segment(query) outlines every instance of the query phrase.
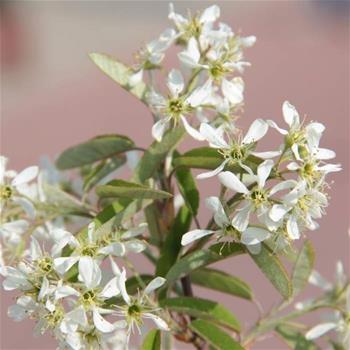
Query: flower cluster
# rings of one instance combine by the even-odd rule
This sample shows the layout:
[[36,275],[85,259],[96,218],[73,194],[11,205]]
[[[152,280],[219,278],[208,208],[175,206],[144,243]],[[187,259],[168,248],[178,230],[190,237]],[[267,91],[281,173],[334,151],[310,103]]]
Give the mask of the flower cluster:
[[[62,170],[80,168],[74,180],[64,177],[51,165],[44,170],[32,165],[19,173],[7,169],[7,159],[0,155],[0,265],[4,290],[17,292],[20,296],[7,312],[16,322],[28,318],[36,320],[35,334],[42,334],[49,330],[58,341],[60,349],[127,349],[130,337],[134,332],[143,333],[146,319],[159,330],[171,332],[173,337],[202,349],[208,340],[212,348],[221,348],[220,335],[224,332],[211,322],[240,331],[235,318],[213,301],[194,299],[188,274],[222,258],[222,249],[229,243],[255,260],[258,254],[275,254],[274,259],[261,258],[257,264],[285,299],[291,298],[292,283],[277,256],[310,230],[315,230],[328,204],[327,174],[341,170],[341,165],[327,162],[335,157],[335,152],[319,146],[325,127],[319,122],[305,123],[294,106],[287,101],[283,103],[282,114],[287,127],[283,128],[271,119],[256,119],[244,133],[238,127],[236,121],[244,106],[244,83],[241,75],[250,63],[244,60],[243,49],[253,46],[256,40],[254,36],[243,37],[219,20],[220,9],[216,4],[195,15],[183,16],[177,13],[171,3],[168,16],[173,25],[139,51],[135,65],[131,68],[102,54],[94,54],[95,64],[149,107],[154,120],[151,132],[155,140],[147,150],[138,146],[128,137],[116,134],[98,137],[64,151],[55,163]],[[221,186],[220,195],[207,198],[205,202],[213,217],[204,229],[197,217],[200,195],[189,168],[204,169],[196,176],[199,181],[216,176]],[[231,294],[253,300],[249,285],[244,282],[213,270],[198,271],[215,275],[207,284],[197,278],[197,284],[220,291],[229,289]],[[345,312],[337,313],[337,320],[311,329],[305,336],[310,340],[334,328],[345,334],[344,343],[349,344],[349,301]],[[175,149],[186,133],[201,143],[201,147],[188,152],[200,156],[197,164],[176,162],[187,158]],[[128,255],[142,254],[155,264],[153,276],[139,275]],[[266,151],[257,148],[259,143],[268,133],[282,134],[282,141],[275,149]],[[163,65],[166,53],[173,46],[177,46],[180,68],[167,71]],[[130,181],[115,179],[121,166],[128,163],[133,173]],[[349,285],[338,266],[340,299],[343,305],[345,290]],[[214,254],[211,246],[203,248],[213,236],[219,243],[220,254]],[[234,335],[227,348],[240,348],[241,336]],[[296,280],[307,280],[311,257]],[[238,288],[223,288],[219,284],[227,278],[226,284],[237,283]],[[162,92],[159,78],[164,78],[167,92]],[[161,338],[157,332],[150,335],[156,344]],[[321,280],[315,271],[309,282]],[[144,152],[140,162],[135,152]],[[198,228],[191,231],[192,218]],[[226,334],[225,342],[231,340],[231,335]],[[263,264],[276,264],[272,269]],[[190,249],[182,248],[193,243]]]

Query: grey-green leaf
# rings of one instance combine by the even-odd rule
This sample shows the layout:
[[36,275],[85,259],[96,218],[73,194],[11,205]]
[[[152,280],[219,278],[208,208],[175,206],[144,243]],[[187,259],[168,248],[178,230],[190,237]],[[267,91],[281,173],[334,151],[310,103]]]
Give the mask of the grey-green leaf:
[[175,219],[170,231],[161,249],[160,256],[157,264],[156,271],[156,275],[161,276],[165,276],[166,274],[176,261],[179,253],[181,249],[181,241],[182,235],[188,231],[190,227],[192,219],[192,215],[187,207],[183,206],[178,212]]
[[210,300],[192,297],[178,297],[176,298],[163,299],[160,303],[160,306],[169,310],[187,314],[194,317],[202,319],[206,319],[211,321],[217,324],[231,329],[236,331],[240,331],[240,325],[237,319],[227,308],[220,304],[216,302]]
[[107,135],[99,136],[80,144],[69,148],[60,155],[56,162],[57,167],[62,170],[70,169],[83,166],[89,164],[91,164],[97,161],[112,157],[120,153],[130,150],[134,147],[134,142],[127,137],[115,134],[113,135]]
[[161,334],[159,330],[155,329],[149,332],[144,339],[143,343],[142,344],[141,350],[160,350],[161,348]]
[[105,185],[98,186],[96,189],[96,193],[101,197],[109,197],[139,199],[156,199],[171,198],[172,194],[164,191],[153,189],[143,185],[118,179],[119,180],[113,180]]
[[194,284],[207,288],[218,291],[235,296],[250,300],[252,300],[253,296],[252,290],[248,284],[239,278],[228,274],[224,272],[214,269],[206,268],[202,268],[194,271],[190,274],[191,280]]
[[296,328],[286,324],[281,324],[276,327],[276,331],[286,342],[291,349],[298,350],[319,350],[319,348],[314,342],[307,340],[303,334]]
[[169,284],[182,277],[197,269],[210,264],[224,259],[230,256],[233,256],[245,253],[245,248],[241,244],[235,243],[228,244],[223,248],[223,243],[219,243],[214,245],[207,250],[199,250],[192,253],[184,257],[176,262],[167,273],[166,278]]
[[315,255],[313,247],[310,241],[306,241],[300,251],[295,264],[292,275],[293,295],[294,296],[298,295],[303,289],[306,285],[309,277],[312,271],[314,265]]
[[292,295],[292,284],[288,274],[285,268],[280,260],[266,245],[262,244],[262,248],[259,254],[250,254],[252,258],[261,270],[270,281],[272,284],[280,293],[285,299],[289,299]]
[[114,58],[108,55],[99,53],[90,53],[89,56],[96,65],[108,76],[122,87],[141,100],[144,101],[147,88],[143,82],[138,83],[136,86],[130,86],[129,83],[130,76],[133,74],[132,70],[124,64],[120,62]]
[[214,349],[219,350],[245,350],[240,344],[221,329],[210,322],[204,320],[196,319],[198,320],[192,321],[189,327],[207,341]]
[[174,149],[181,140],[185,134],[184,128],[180,127],[176,127],[165,134],[161,142],[154,141],[144,154],[137,166],[134,173],[133,180],[136,182],[140,182],[142,183],[153,176],[156,172],[160,165],[165,159],[169,152]]
[[122,156],[110,158],[101,162],[92,169],[84,178],[84,183],[83,188],[85,192],[89,191],[97,184],[107,176],[125,164],[126,157]]
[[199,205],[199,192],[196,186],[195,181],[191,173],[190,169],[184,167],[180,167],[176,170],[175,174],[179,190],[186,204],[191,211],[194,216],[196,216],[198,211]]

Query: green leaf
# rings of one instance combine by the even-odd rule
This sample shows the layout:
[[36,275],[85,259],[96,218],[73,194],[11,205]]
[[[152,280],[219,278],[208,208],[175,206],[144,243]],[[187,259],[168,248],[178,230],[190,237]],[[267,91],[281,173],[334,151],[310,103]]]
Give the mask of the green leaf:
[[189,326],[192,330],[198,334],[213,346],[217,350],[244,350],[244,348],[235,340],[228,335],[228,334],[218,327],[207,321],[198,319],[192,322]]
[[209,248],[209,250],[199,250],[187,255],[175,263],[168,272],[165,278],[167,279],[168,284],[170,284],[182,277],[197,269],[210,264],[224,259],[230,256],[233,256],[245,253],[245,248],[241,244],[235,243],[226,244],[223,248],[223,243],[218,243]]
[[154,175],[162,162],[163,162],[170,151],[173,150],[183,137],[185,134],[185,130],[181,127],[177,127],[167,132],[164,136],[161,142],[156,141],[152,143],[139,162],[135,171],[133,178],[134,181],[143,183]]
[[164,191],[153,189],[143,185],[118,179],[119,180],[113,180],[108,183],[109,184],[98,186],[95,192],[101,197],[117,197],[121,198],[144,199],[156,199],[171,198],[172,194]]
[[166,226],[165,228],[162,216],[156,202],[152,202],[150,205],[145,208],[144,212],[146,220],[148,225],[148,229],[150,236],[150,243],[156,245],[156,246],[160,246],[163,239],[163,237],[167,232]]
[[191,173],[191,171],[187,168],[182,167],[177,169],[175,173],[176,178],[179,190],[181,194],[184,199],[186,204],[191,211],[194,217],[196,216],[198,211],[199,205],[199,198],[200,198],[198,189],[197,189],[195,181]]
[[[223,156],[219,153],[217,149],[212,148],[208,147],[202,147],[193,149],[174,159],[172,164],[176,167],[180,167],[183,166],[191,168],[213,170],[217,168],[224,160]],[[262,161],[260,158],[250,155],[245,161],[244,159],[244,164],[248,166],[255,172],[257,167]],[[236,172],[241,171],[241,167],[238,165],[228,165],[224,168],[231,171]]]
[[302,333],[296,328],[286,324],[282,324],[276,327],[276,331],[286,342],[289,347],[295,350],[316,350],[320,348],[313,342],[306,339]]
[[237,296],[245,299],[252,300],[253,294],[249,285],[237,277],[232,276],[222,271],[207,268],[203,268],[192,272],[190,275],[192,283],[211,289],[215,290],[235,296]]
[[166,239],[160,253],[160,257],[157,264],[156,271],[156,275],[165,276],[166,274],[173,265],[177,259],[182,246],[181,245],[181,241],[182,235],[188,231],[190,227],[192,219],[192,216],[190,212],[187,207],[183,206],[178,212],[171,229],[169,233],[166,237]]
[[160,350],[161,348],[161,334],[159,330],[155,329],[149,332],[144,339],[141,349],[142,350]]
[[60,155],[56,162],[57,167],[61,170],[64,170],[79,167],[114,156],[118,154],[132,149],[134,145],[133,141],[127,137],[115,134],[113,135],[105,135],[96,137],[88,141],[69,148]]
[[252,258],[261,270],[269,280],[272,284],[280,293],[285,299],[289,299],[292,295],[292,284],[287,272],[285,268],[279,259],[266,245],[262,244],[261,247],[262,248],[259,254],[250,254]]
[[240,331],[240,326],[239,322],[236,318],[227,308],[220,304],[210,300],[192,297],[180,297],[176,298],[163,299],[160,303],[160,306],[169,310],[187,314],[194,317],[202,319],[206,319],[225,327],[227,327],[236,331]]
[[129,78],[133,73],[131,69],[125,65],[114,58],[105,54],[97,53],[90,53],[89,56],[96,65],[108,76],[122,87],[128,91],[139,99],[145,102],[145,96],[147,88],[143,82],[138,83],[136,86],[131,87],[129,84]]
[[84,183],[83,188],[85,192],[89,191],[104,178],[120,167],[124,164],[125,164],[126,158],[124,157],[113,157],[115,158],[110,158],[99,163],[97,166],[93,167],[89,174],[84,177]]
[[315,255],[313,247],[310,241],[306,241],[301,250],[300,251],[293,269],[292,278],[293,292],[293,296],[295,296],[301,292],[307,283],[310,275],[312,271],[314,265]]
[[65,192],[58,187],[45,183],[44,186],[44,191],[46,198],[44,205],[44,210],[58,214],[65,215],[76,215],[81,216],[92,217],[88,209],[84,207],[84,205],[77,199],[71,195]]

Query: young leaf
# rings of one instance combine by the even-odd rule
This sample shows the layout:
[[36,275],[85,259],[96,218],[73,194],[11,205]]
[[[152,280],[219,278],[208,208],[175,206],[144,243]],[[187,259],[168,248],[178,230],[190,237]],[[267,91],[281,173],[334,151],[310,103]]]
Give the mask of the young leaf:
[[222,247],[222,243],[214,245],[207,250],[199,250],[192,253],[184,257],[176,262],[171,268],[168,272],[166,276],[167,282],[170,284],[181,277],[182,277],[199,268],[224,259],[230,256],[233,256],[245,253],[245,249],[240,244],[236,243],[227,244],[223,250]]
[[211,289],[215,290],[235,296],[250,300],[253,298],[253,294],[249,285],[237,277],[232,276],[222,271],[216,270],[217,269],[202,268],[194,271],[190,274],[191,280],[194,284]]
[[237,341],[232,338],[225,332],[221,329],[213,324],[207,321],[198,319],[199,320],[192,321],[189,327],[207,341],[214,349],[219,350],[245,350]]
[[115,158],[110,158],[101,162],[96,166],[92,169],[88,175],[84,177],[84,183],[83,188],[85,192],[89,191],[104,178],[120,167],[124,164],[125,164],[126,158],[124,157],[113,157]]
[[190,212],[187,207],[183,206],[178,212],[173,225],[168,235],[167,236],[160,253],[160,257],[157,264],[156,271],[156,275],[165,276],[166,274],[173,265],[177,259],[179,253],[181,249],[181,239],[182,235],[188,231],[190,227],[192,219],[192,216]]
[[250,254],[252,258],[261,270],[270,281],[273,285],[280,293],[285,299],[289,299],[292,295],[292,284],[287,272],[285,268],[277,256],[269,249],[262,243],[262,248],[259,254]]
[[105,135],[96,137],[88,141],[69,148],[60,155],[56,162],[57,167],[61,170],[65,170],[78,167],[96,162],[96,161],[103,160],[129,150],[134,147],[133,141],[127,137],[114,134],[116,135]]
[[88,209],[84,207],[81,202],[71,195],[65,192],[59,188],[48,184],[44,184],[44,192],[46,197],[45,206],[44,210],[53,210],[58,213],[62,215],[74,215],[90,217],[91,215]]
[[159,330],[155,329],[149,332],[144,339],[141,349],[142,350],[160,350],[161,348],[161,334]]
[[117,197],[121,198],[144,199],[156,199],[171,198],[173,195],[167,192],[150,188],[139,184],[118,179],[119,180],[113,180],[106,184],[97,187],[96,192],[100,197]]
[[133,87],[129,85],[129,79],[132,74],[131,69],[122,63],[118,61],[114,58],[105,54],[96,53],[92,53],[88,55],[96,65],[108,76],[122,87],[138,98],[144,102],[144,99],[147,87],[143,82],[138,83],[137,85]]
[[136,182],[140,182],[142,183],[153,176],[161,163],[163,162],[170,151],[176,147],[185,134],[185,130],[181,127],[177,127],[167,132],[164,136],[161,142],[154,141],[145,153],[138,164],[134,174],[133,179]]
[[318,350],[319,348],[315,343],[306,339],[302,333],[296,328],[286,324],[281,324],[276,327],[276,331],[286,342],[289,347],[296,350]]
[[169,310],[187,314],[194,317],[202,319],[206,319],[218,324],[222,326],[230,328],[236,331],[240,331],[240,326],[239,322],[236,318],[227,308],[220,304],[210,300],[198,298],[190,297],[180,297],[176,298],[163,299],[160,303],[160,306]]
[[197,189],[195,181],[189,169],[184,167],[181,167],[176,170],[175,174],[179,190],[181,194],[184,199],[187,206],[190,209],[193,216],[196,216],[198,211],[199,205],[199,193]]
[[293,291],[293,295],[295,296],[300,293],[307,283],[310,275],[312,271],[314,264],[315,255],[314,250],[310,241],[306,241],[299,253],[296,262],[294,266],[292,277]]
[[[191,168],[212,170],[218,167],[224,160],[223,156],[216,149],[208,147],[202,147],[193,149],[174,159],[173,162],[174,167],[178,167],[183,166]],[[257,167],[263,160],[259,158],[251,155],[245,160],[244,159],[244,164],[251,168],[255,172]],[[230,171],[237,172],[241,171],[241,167],[238,165],[230,165],[230,164],[225,167],[225,169]]]

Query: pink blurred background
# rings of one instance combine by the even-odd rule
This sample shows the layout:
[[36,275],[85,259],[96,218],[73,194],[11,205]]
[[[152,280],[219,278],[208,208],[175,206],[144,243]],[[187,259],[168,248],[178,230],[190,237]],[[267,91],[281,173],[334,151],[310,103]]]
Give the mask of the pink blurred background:
[[[170,24],[167,19],[167,2],[126,1],[102,2],[97,1],[29,2],[1,2],[2,78],[1,124],[1,153],[9,157],[11,166],[18,169],[38,162],[40,156],[46,154],[53,158],[66,148],[96,135],[114,132],[128,135],[142,147],[150,144],[151,119],[147,110],[100,72],[90,61],[87,54],[93,51],[109,53],[128,63],[132,63],[132,54],[143,44],[154,38]],[[246,86],[244,115],[238,123],[244,128],[259,117],[282,121],[281,106],[285,98],[296,105],[300,113],[327,126],[322,145],[335,150],[344,170],[332,177],[331,202],[327,215],[320,222],[321,227],[318,231],[309,233],[317,252],[316,268],[327,278],[333,278],[336,261],[341,259],[349,272],[348,202],[349,184],[349,8],[347,1],[233,1],[218,3],[222,10],[222,19],[244,35],[256,34],[258,40],[256,46],[247,51],[247,59],[253,64],[244,75]],[[13,302],[13,297],[1,291],[1,349],[55,349],[55,342],[48,336],[33,338],[31,330],[33,326],[31,321],[15,323],[7,318],[7,306]],[[247,257],[239,257],[218,265],[225,270],[244,279],[250,284],[266,310],[278,301],[278,294]],[[242,321],[243,326],[248,325],[259,316],[251,303],[196,287],[195,292],[199,295],[224,302]],[[275,338],[257,343],[253,349],[287,349],[282,342]],[[186,14],[186,7],[194,10],[206,7],[210,2],[174,2],[178,11]],[[214,180],[199,184],[204,195],[215,195],[218,189]],[[276,145],[279,136],[271,130],[265,147]],[[320,291],[309,286],[301,299],[315,295]],[[313,324],[318,323],[319,315],[308,316],[307,321]],[[202,208],[200,219],[204,224],[208,213]]]

